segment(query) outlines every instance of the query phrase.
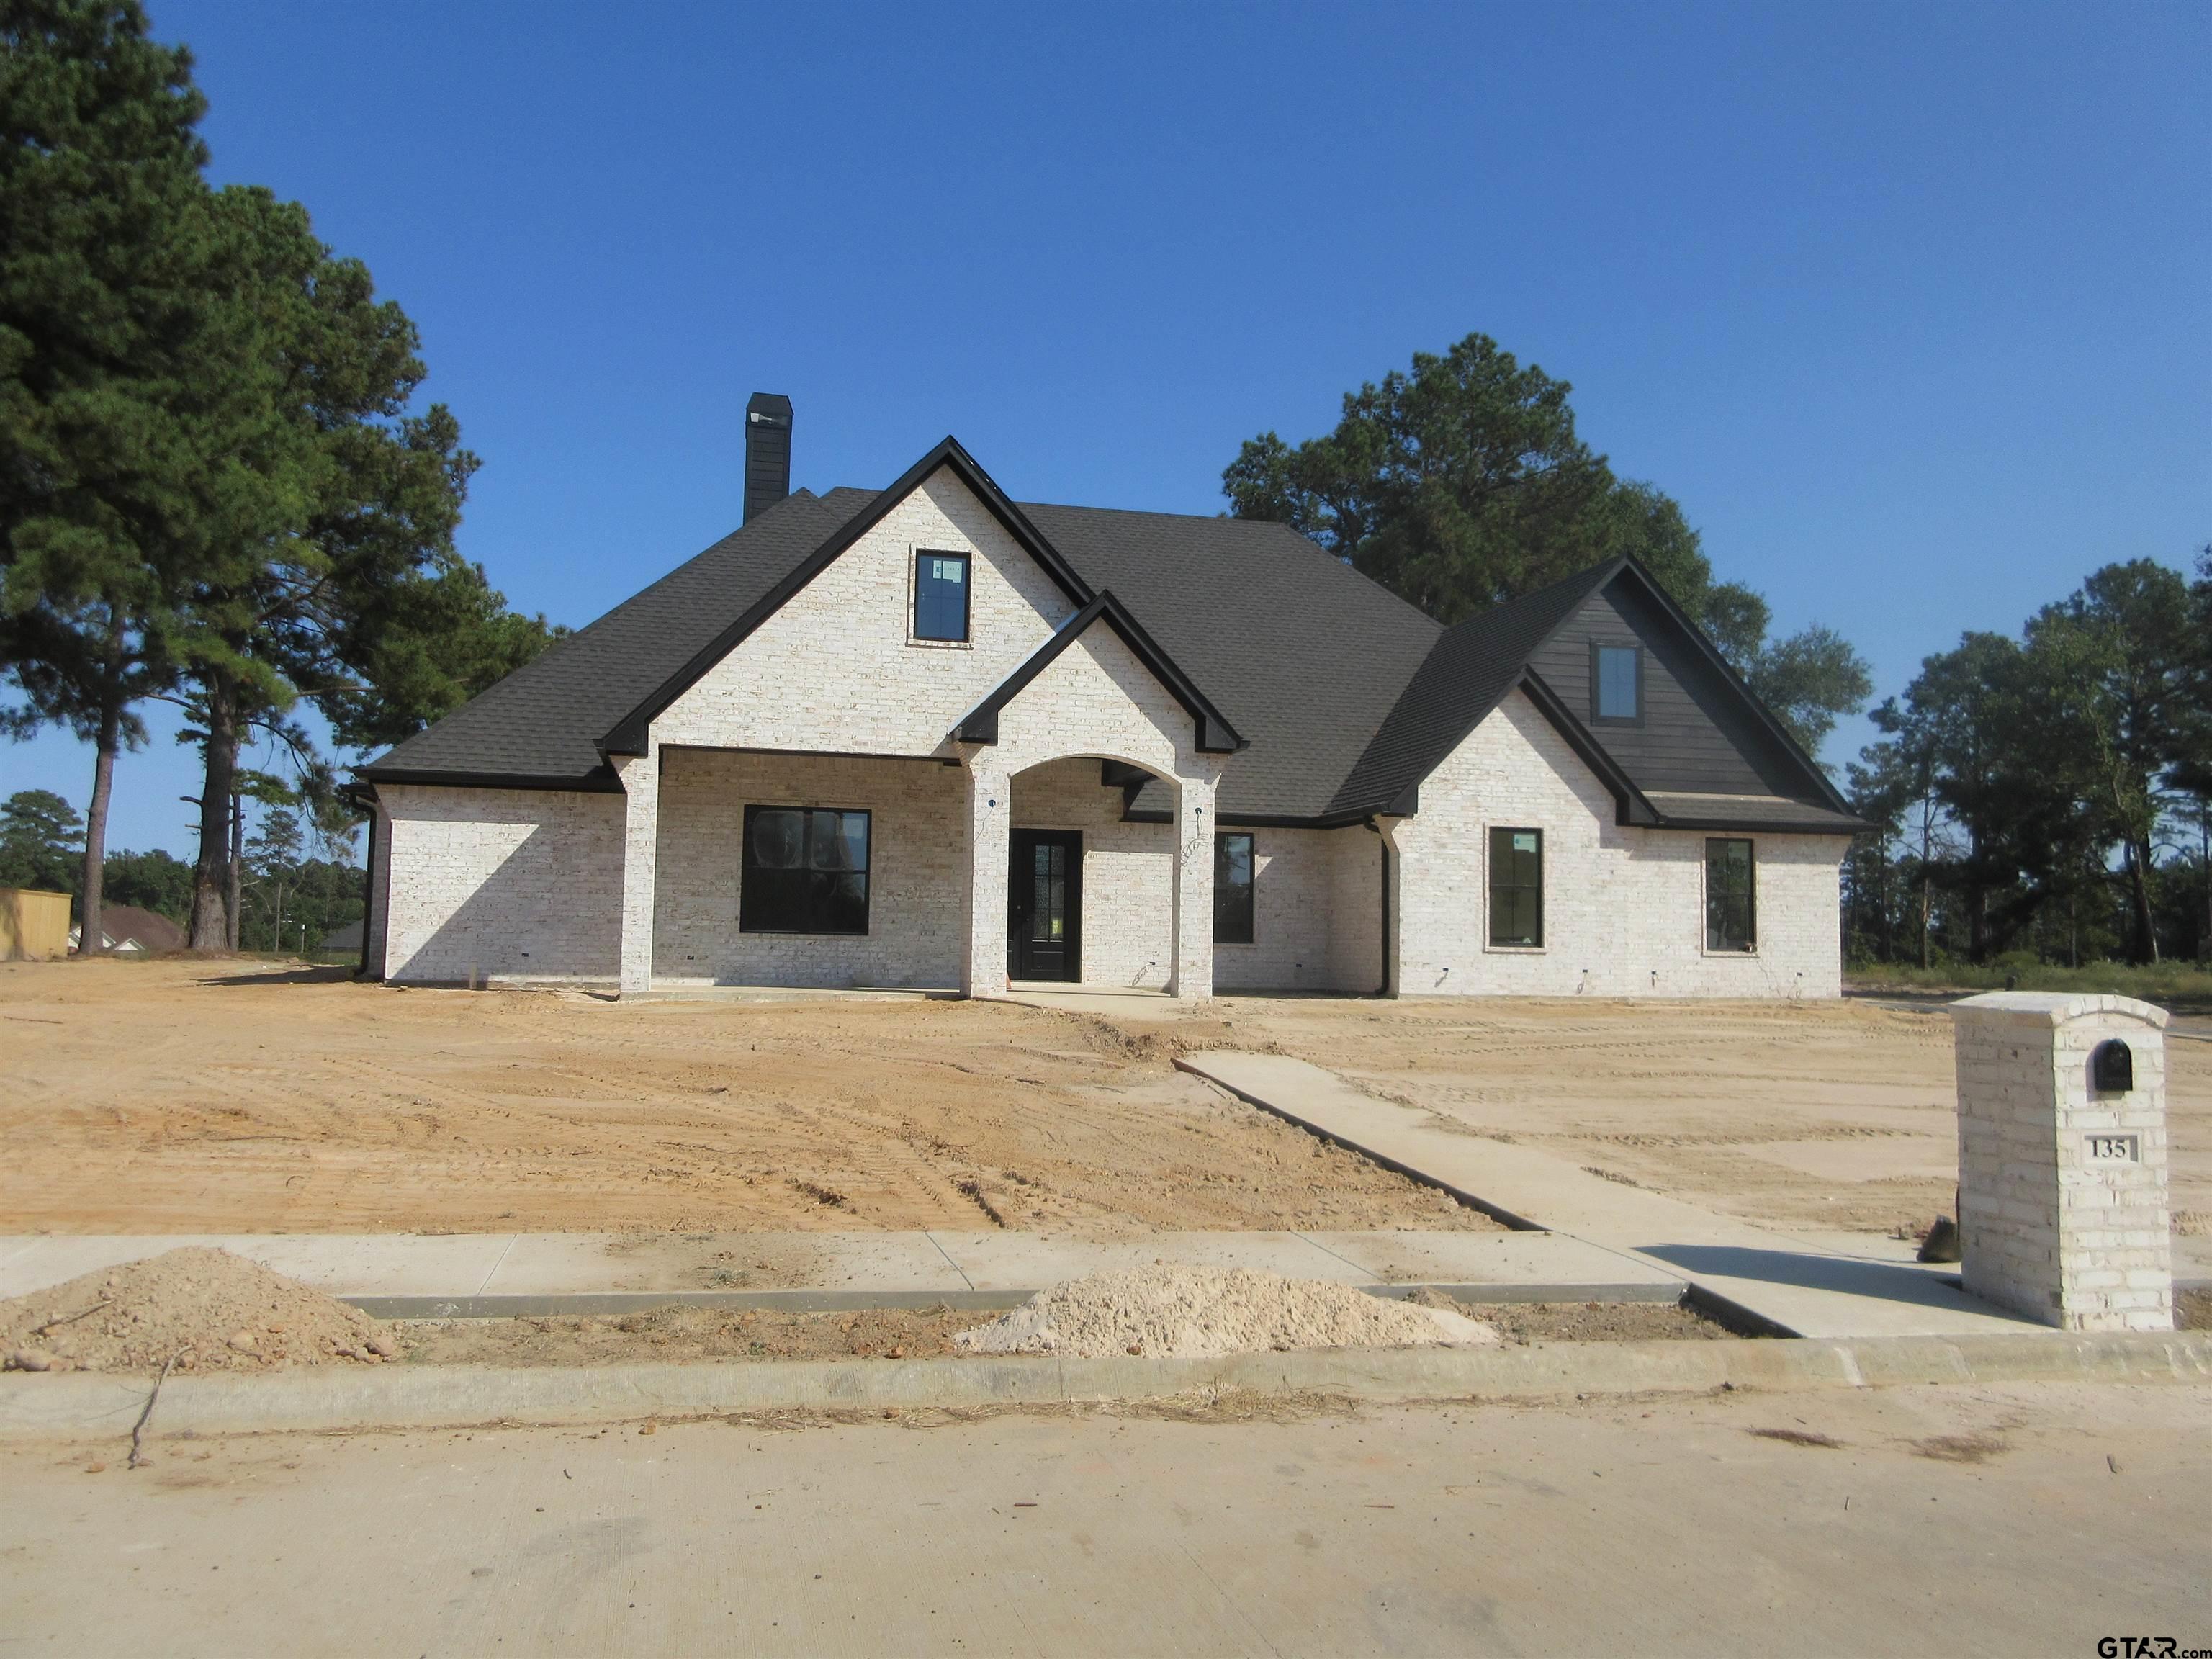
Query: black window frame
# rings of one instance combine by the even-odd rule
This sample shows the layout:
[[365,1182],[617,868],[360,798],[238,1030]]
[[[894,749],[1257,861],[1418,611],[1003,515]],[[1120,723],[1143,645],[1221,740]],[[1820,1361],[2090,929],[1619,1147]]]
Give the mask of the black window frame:
[[[1589,646],[1589,708],[1592,724],[1615,726],[1640,726],[1644,724],[1646,706],[1645,647],[1638,641],[1603,641],[1593,639]],[[1632,715],[1607,715],[1602,712],[1602,653],[1607,651],[1627,651],[1633,653],[1635,713]]]
[[[1705,948],[1708,954],[1750,955],[1757,952],[1756,839],[1746,836],[1713,836],[1706,838],[1705,848]],[[1744,848],[1742,891],[1741,896],[1743,926],[1741,944],[1725,943],[1725,933],[1716,927],[1717,920],[1726,923],[1717,907],[1724,903],[1733,905],[1738,896],[1732,893],[1715,893],[1715,855],[1717,849],[1735,846]]]
[[[968,644],[972,641],[973,575],[973,555],[969,551],[915,548],[911,569],[910,641],[931,644]],[[924,634],[921,630],[921,601],[923,579],[920,566],[923,559],[956,560],[962,567],[961,586],[963,607],[957,636]]]
[[[872,922],[873,834],[872,810],[785,802],[748,803],[742,811],[738,931],[743,933],[805,937],[858,938],[869,936]],[[811,859],[815,814],[860,817],[864,823],[864,860],[857,870],[817,867],[808,861],[791,870],[763,866],[756,862],[754,836],[756,821],[762,812],[795,812],[806,816],[803,858]],[[763,911],[773,909],[780,923],[786,916],[772,895],[774,885],[814,884],[814,878],[858,875],[861,884],[858,927],[830,925],[826,920],[831,898],[827,892],[816,898],[810,926],[772,925],[761,920]]]
[[[1490,825],[1486,848],[1486,881],[1487,908],[1486,934],[1490,949],[1540,950],[1545,949],[1544,883],[1544,833],[1540,827],[1523,825]],[[1534,883],[1500,879],[1499,838],[1524,835],[1535,837]],[[1500,893],[1516,895],[1533,892],[1534,926],[1529,938],[1501,937]],[[1522,854],[1508,841],[1504,846],[1508,866]],[[1509,877],[1517,873],[1508,868]]]
[[[1256,942],[1256,836],[1249,831],[1217,831],[1214,842],[1214,908],[1213,942],[1218,945],[1250,945]],[[1245,842],[1247,879],[1242,884],[1231,884],[1224,878],[1228,864],[1228,842],[1238,839]],[[1226,895],[1241,892],[1241,901],[1233,906],[1224,904]],[[1241,938],[1237,935],[1241,911]]]

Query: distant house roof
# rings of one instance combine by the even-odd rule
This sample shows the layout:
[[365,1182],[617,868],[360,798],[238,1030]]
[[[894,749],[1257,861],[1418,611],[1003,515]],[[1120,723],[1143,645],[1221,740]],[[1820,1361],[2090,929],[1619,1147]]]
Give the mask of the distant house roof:
[[[187,936],[183,927],[166,916],[137,907],[103,903],[101,909],[101,932],[106,950],[157,954],[184,949]],[[81,934],[81,927],[71,929],[73,941]]]
[[[1525,689],[1623,800],[1623,822],[1692,824],[1733,806],[1721,799],[1666,807],[1640,791],[1535,674],[1529,659],[1593,594],[1627,574],[1717,665],[1722,696],[1749,704],[1747,719],[1781,728],[1639,568],[1616,559],[1447,629],[1285,526],[1255,520],[1012,502],[953,440],[945,440],[889,490],[797,491],[456,711],[362,769],[369,781],[618,792],[608,755],[635,752],[653,716],[939,467],[951,469],[1081,606],[1110,592],[1122,622],[1152,642],[1188,691],[1244,746],[1224,774],[1217,810],[1221,823],[1341,824],[1414,807],[1419,783],[1510,690]],[[1844,832],[1860,826],[1818,766],[1781,736],[1789,787],[1759,807],[1760,827]],[[1132,795],[1133,816],[1146,816],[1148,796]]]
[[318,949],[326,952],[354,951],[361,949],[364,941],[364,922],[360,919],[325,933]]

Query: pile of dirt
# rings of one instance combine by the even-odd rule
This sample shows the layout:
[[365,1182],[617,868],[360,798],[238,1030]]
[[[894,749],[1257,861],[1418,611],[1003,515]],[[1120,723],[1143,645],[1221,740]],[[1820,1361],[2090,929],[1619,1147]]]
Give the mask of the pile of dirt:
[[1273,1350],[1488,1344],[1498,1340],[1497,1331],[1450,1311],[1377,1298],[1350,1286],[1259,1273],[1161,1263],[1149,1267],[1097,1273],[1053,1286],[997,1320],[955,1337],[956,1347],[969,1353],[1023,1353],[1099,1358],[1121,1353],[1181,1358]]
[[397,1346],[367,1315],[242,1257],[213,1247],[186,1247],[114,1268],[92,1273],[31,1294],[0,1301],[0,1353],[11,1370],[157,1370],[173,1359],[179,1371],[259,1370],[343,1359],[373,1364],[398,1352]]

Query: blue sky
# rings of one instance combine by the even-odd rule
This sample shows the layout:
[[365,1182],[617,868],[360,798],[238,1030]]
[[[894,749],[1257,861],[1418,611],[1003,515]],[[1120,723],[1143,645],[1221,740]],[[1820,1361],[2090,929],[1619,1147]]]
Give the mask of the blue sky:
[[[795,400],[797,483],[881,484],[950,430],[1018,498],[1209,514],[1241,439],[1272,426],[1295,441],[1332,425],[1344,391],[1476,329],[1571,382],[1585,438],[1682,501],[1719,574],[1765,591],[1782,630],[1824,621],[1860,646],[1886,695],[1966,628],[2010,629],[2102,562],[2146,556],[2183,565],[2212,533],[2212,17],[2203,5],[1060,6],[272,5],[153,2],[155,33],[194,48],[218,180],[259,182],[307,204],[325,240],[363,260],[422,327],[430,381],[482,458],[461,540],[516,604],[580,625],[735,526],[741,511],[741,407],[760,388]],[[191,758],[163,736],[120,764],[111,845],[188,852]],[[89,752],[57,735],[0,751],[8,784],[88,796]],[[1859,721],[1830,742],[1834,761],[1866,739]]]

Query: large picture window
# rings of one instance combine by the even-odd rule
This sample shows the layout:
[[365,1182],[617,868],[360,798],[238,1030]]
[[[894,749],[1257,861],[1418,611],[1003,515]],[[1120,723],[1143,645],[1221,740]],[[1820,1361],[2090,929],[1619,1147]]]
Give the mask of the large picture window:
[[1215,837],[1214,881],[1214,941],[1218,944],[1249,944],[1255,941],[1255,838],[1250,833],[1221,833]]
[[867,811],[757,805],[745,807],[739,932],[865,935],[868,931],[871,815]]
[[918,640],[945,642],[964,642],[969,639],[969,589],[970,556],[963,552],[937,552],[923,550],[915,553],[914,600],[914,636]]
[[1707,950],[1717,952],[1750,952],[1756,947],[1754,843],[1748,838],[1715,838],[1707,840],[1705,885]]
[[1533,829],[1493,828],[1489,831],[1489,940],[1492,946],[1536,948],[1543,944],[1542,866],[1542,831]]

